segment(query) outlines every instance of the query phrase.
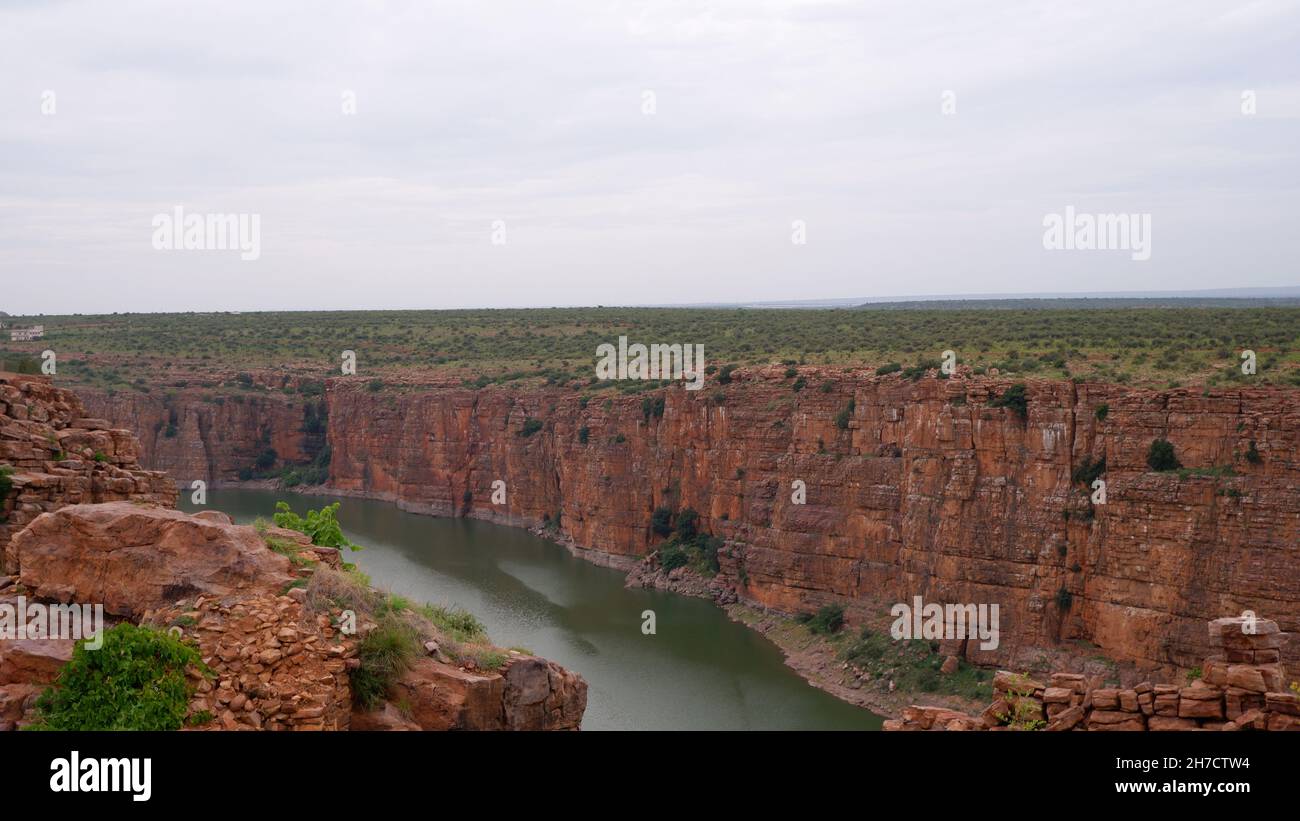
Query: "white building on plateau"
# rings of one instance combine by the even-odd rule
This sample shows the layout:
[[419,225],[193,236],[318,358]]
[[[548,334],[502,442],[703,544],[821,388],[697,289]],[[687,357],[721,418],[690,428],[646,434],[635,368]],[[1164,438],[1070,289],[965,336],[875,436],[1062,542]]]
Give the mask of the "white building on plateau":
[[45,329],[43,325],[37,325],[26,328],[18,328],[10,330],[10,335],[11,341],[30,341],[43,338]]

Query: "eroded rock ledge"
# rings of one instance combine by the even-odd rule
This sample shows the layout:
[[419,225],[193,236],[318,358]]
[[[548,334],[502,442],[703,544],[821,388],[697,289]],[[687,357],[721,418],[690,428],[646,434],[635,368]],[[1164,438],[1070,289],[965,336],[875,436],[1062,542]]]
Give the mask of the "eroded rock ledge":
[[994,681],[995,699],[978,717],[945,708],[918,706],[906,707],[901,718],[884,722],[886,731],[944,730],[953,731],[988,730],[1109,731],[1265,730],[1269,731],[1300,730],[1300,694],[1288,689],[1284,669],[1278,661],[1285,639],[1276,622],[1235,617],[1210,621],[1208,634],[1222,653],[1204,662],[1203,676],[1183,685],[1142,682],[1131,688],[1103,687],[1100,678],[1066,673],[1053,674],[1047,684],[1009,671],[999,671]]

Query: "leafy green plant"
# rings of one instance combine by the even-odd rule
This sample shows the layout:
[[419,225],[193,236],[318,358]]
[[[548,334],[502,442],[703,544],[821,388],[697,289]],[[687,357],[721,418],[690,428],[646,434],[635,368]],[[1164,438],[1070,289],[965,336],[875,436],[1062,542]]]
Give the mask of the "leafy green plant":
[[286,502],[281,501],[276,504],[276,512],[272,518],[277,526],[303,533],[309,536],[314,545],[341,548],[345,547],[352,551],[360,551],[362,547],[351,542],[343,533],[336,517],[340,505],[339,501],[315,511],[308,510],[306,518],[300,517],[294,513]]
[[102,634],[103,646],[89,651],[84,640],[78,642],[69,661],[60,672],[54,686],[46,690],[36,701],[37,717],[33,729],[66,730],[176,730],[182,726],[195,687],[185,673],[190,668],[209,674],[197,650],[165,632],[122,622]]

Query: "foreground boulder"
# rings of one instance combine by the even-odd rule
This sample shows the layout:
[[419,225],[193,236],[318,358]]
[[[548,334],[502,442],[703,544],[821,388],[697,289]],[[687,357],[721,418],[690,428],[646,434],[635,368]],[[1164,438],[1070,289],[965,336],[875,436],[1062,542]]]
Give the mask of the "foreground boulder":
[[63,602],[102,603],[106,613],[137,620],[146,612],[195,595],[226,597],[238,592],[279,594],[294,578],[287,558],[268,549],[261,536],[252,528],[191,516],[179,511],[129,502],[115,502],[96,505],[71,505],[40,516],[12,539],[11,554],[16,560],[20,583],[35,597]]
[[104,419],[89,418],[76,394],[53,386],[47,377],[0,373],[0,467],[10,472],[10,492],[0,497],[0,564],[13,573],[13,558],[7,547],[11,537],[38,516],[70,504],[136,500],[171,507],[176,503],[176,485],[165,473],[143,469],[138,461],[139,443],[132,431],[114,428]]

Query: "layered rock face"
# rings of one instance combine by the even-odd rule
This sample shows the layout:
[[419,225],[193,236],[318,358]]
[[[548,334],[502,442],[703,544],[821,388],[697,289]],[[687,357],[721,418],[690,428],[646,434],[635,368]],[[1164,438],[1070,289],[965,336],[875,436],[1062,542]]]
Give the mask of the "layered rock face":
[[[600,390],[584,401],[575,390],[415,386],[372,392],[361,379],[331,381],[327,392],[332,486],[342,491],[391,499],[412,510],[533,526],[559,519],[558,534],[599,558],[630,564],[656,547],[650,516],[657,507],[698,510],[701,529],[728,540],[720,558],[722,581],[743,600],[793,613],[842,602],[853,620],[885,620],[894,602],[1000,604],[1000,647],[981,651],[973,641],[955,651],[983,663],[1007,663],[1027,649],[1086,639],[1114,658],[1170,672],[1195,666],[1211,652],[1204,622],[1250,609],[1292,631],[1300,628],[1300,469],[1296,455],[1300,439],[1299,391],[1276,388],[1141,390],[1103,384],[1030,381],[1025,415],[995,404],[1010,382],[960,373],[952,379],[801,369],[802,391],[777,368],[735,372],[731,383],[689,393],[678,386],[631,396]],[[1145,459],[1156,438],[1167,438],[1187,472],[1153,472]],[[1105,504],[1094,504],[1077,471],[1104,458]],[[1295,676],[1300,648],[1288,647],[1282,659]],[[493,505],[493,481],[505,481],[506,502]],[[794,482],[806,486],[806,504],[793,502]]]
[[183,485],[198,480],[215,483],[238,481],[241,473],[254,469],[259,456],[272,449],[279,464],[301,464],[312,460],[324,442],[323,421],[319,430],[306,424],[319,405],[319,400],[292,398],[281,393],[212,395],[180,391],[169,397],[162,387],[156,391],[164,395],[88,390],[79,393],[91,412],[128,425],[137,434],[149,467],[165,472]]
[[130,430],[115,428],[103,419],[89,418],[76,394],[52,386],[46,378],[0,372],[0,467],[9,467],[12,488],[7,497],[0,500],[0,548],[5,548],[2,564],[7,566],[12,559],[7,549],[11,537],[39,515],[69,504],[132,500],[172,507],[176,500],[175,484],[164,473],[144,469],[138,464],[139,444]]

